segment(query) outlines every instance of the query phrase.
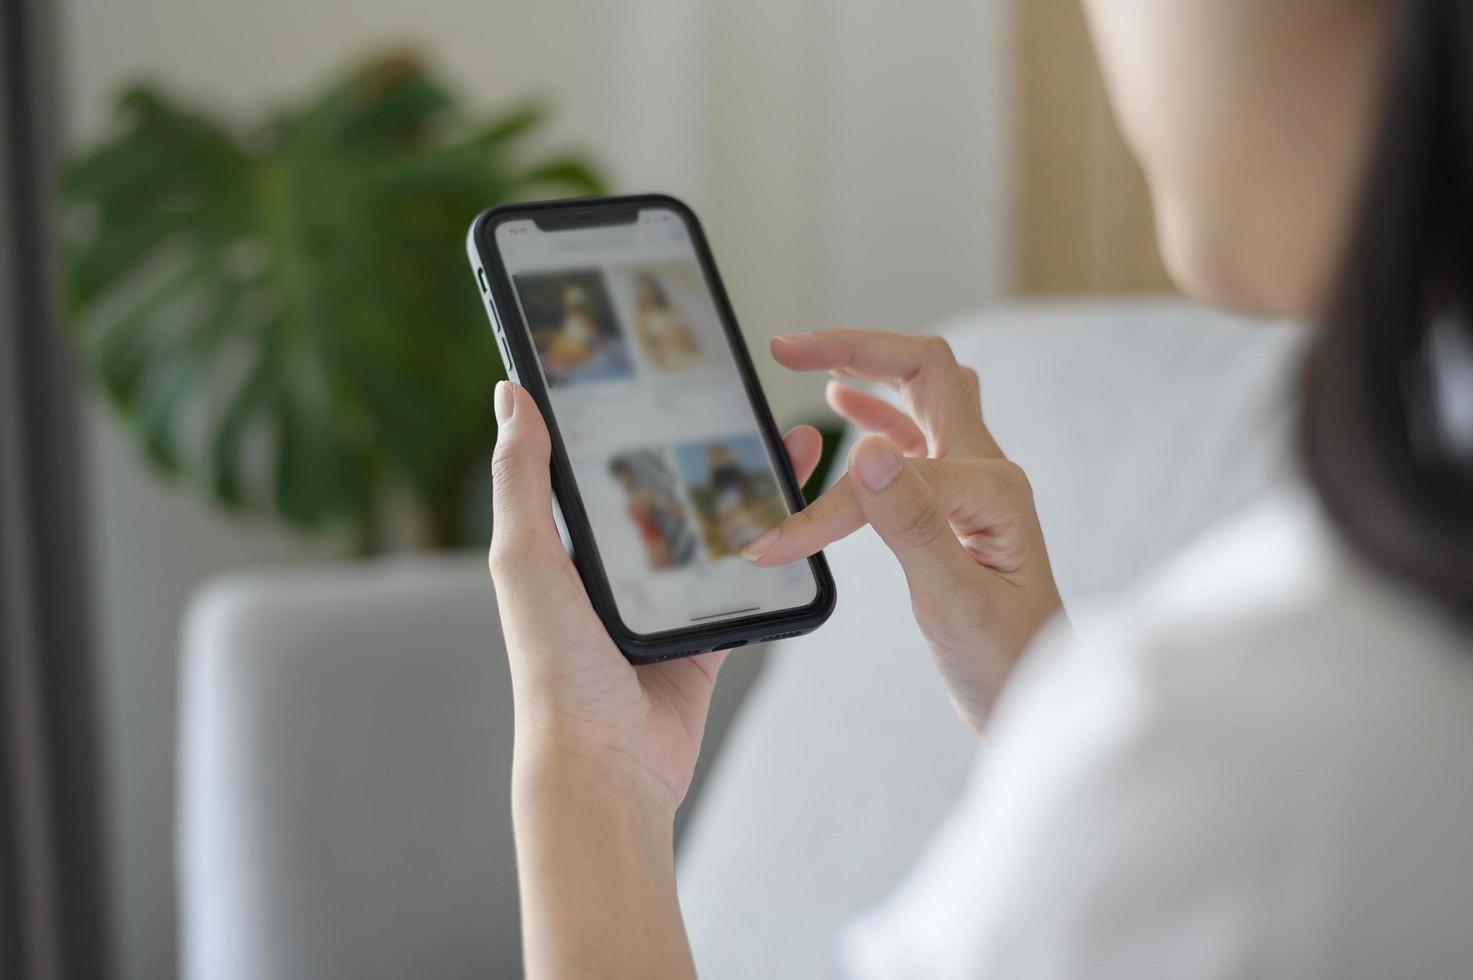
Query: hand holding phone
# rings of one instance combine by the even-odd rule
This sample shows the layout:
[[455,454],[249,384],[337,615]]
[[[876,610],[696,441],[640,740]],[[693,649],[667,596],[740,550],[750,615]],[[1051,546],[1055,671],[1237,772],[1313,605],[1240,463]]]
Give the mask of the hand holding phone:
[[649,662],[807,632],[825,621],[834,606],[834,586],[821,554],[773,568],[758,568],[739,557],[746,546],[803,506],[797,482],[782,447],[698,222],[688,208],[667,196],[647,196],[513,206],[485,212],[472,225],[467,246],[509,376],[522,382],[547,426],[551,482],[579,576],[597,615],[620,650],[632,661]]
[[[517,747],[521,758],[537,766],[550,755],[571,754],[594,761],[605,774],[620,781],[641,803],[672,812],[686,793],[699,750],[712,688],[725,651],[635,668],[619,651],[593,608],[553,523],[550,493],[551,439],[534,401],[522,387],[506,381],[497,388],[496,411],[500,427],[494,461],[494,518],[497,529],[489,556],[517,699]],[[805,482],[817,465],[822,442],[816,429],[800,425],[785,440],[798,479]]]

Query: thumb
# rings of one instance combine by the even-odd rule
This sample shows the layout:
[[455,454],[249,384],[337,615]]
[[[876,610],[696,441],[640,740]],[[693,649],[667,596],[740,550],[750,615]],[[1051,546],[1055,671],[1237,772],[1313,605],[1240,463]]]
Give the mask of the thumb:
[[848,466],[854,493],[864,516],[896,556],[904,570],[913,598],[929,604],[945,600],[955,588],[959,563],[972,564],[952,530],[936,492],[910,460],[906,459],[892,443],[880,436],[869,436],[857,443],[849,456]]
[[564,554],[552,515],[549,467],[551,448],[550,436],[536,404],[524,388],[510,381],[502,381],[497,384],[494,401],[498,427],[497,440],[493,456],[493,513],[491,561],[494,576],[500,563],[516,557],[520,566],[526,568],[528,558],[555,550],[560,556]]

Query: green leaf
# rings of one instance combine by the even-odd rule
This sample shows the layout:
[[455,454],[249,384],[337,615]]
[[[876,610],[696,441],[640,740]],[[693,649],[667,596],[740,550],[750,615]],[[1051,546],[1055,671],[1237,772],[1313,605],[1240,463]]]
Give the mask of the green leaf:
[[190,227],[191,217],[190,213],[174,210],[157,210],[114,228],[77,249],[70,255],[65,274],[70,298],[76,303],[86,303],[131,274],[152,255],[157,247]]
[[452,93],[413,57],[393,54],[362,65],[300,103],[253,120],[217,119],[153,87],[137,86],[120,95],[112,130],[58,174],[64,278],[72,328],[91,378],[104,389],[151,465],[189,480],[223,508],[269,514],[304,531],[348,527],[372,541],[373,493],[384,482],[407,490],[425,515],[463,512],[461,495],[495,442],[491,394],[501,368],[462,254],[465,228],[480,209],[535,193],[551,196],[602,192],[597,168],[574,154],[523,165],[524,145],[547,117],[539,103],[525,100],[487,119],[464,119]]
[[183,315],[183,307],[199,288],[202,269],[198,264],[182,265],[161,281],[142,291],[134,303],[113,319],[100,323],[84,341],[84,346],[110,400],[127,414],[133,409],[137,384],[158,348],[167,341],[165,336]]
[[232,510],[241,508],[246,502],[242,481],[243,460],[245,441],[253,425],[258,424],[270,409],[274,386],[274,364],[270,358],[263,356],[255,364],[246,378],[235,391],[207,449],[205,458],[209,489],[217,502]]
[[232,295],[216,311],[200,322],[174,351],[164,350],[156,357],[143,381],[144,389],[136,400],[138,415],[135,426],[141,447],[149,459],[169,476],[178,475],[183,465],[183,450],[178,441],[188,404],[209,380],[213,360],[232,333],[242,333],[253,325],[242,321],[239,297]]
[[573,157],[562,157],[545,161],[529,168],[522,176],[524,183],[534,188],[548,186],[564,189],[571,195],[596,196],[605,193],[605,185],[600,175],[586,160]]
[[472,142],[487,148],[495,148],[514,142],[543,124],[547,117],[546,109],[538,102],[530,101],[517,106],[498,117],[480,131],[478,135],[472,138]]

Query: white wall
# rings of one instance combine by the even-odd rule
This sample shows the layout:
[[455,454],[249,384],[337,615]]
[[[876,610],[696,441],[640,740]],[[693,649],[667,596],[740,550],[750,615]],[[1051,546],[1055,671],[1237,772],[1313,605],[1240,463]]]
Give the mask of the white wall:
[[[551,142],[586,146],[603,156],[623,190],[668,190],[688,198],[703,216],[780,421],[794,422],[821,412],[821,380],[783,377],[764,355],[771,334],[833,323],[910,329],[1000,294],[1006,278],[1005,0],[923,0],[902,5],[878,0],[418,0],[255,0],[62,0],[71,130],[80,139],[104,126],[112,93],[127,79],[150,77],[207,106],[245,113],[296,98],[366,51],[409,43],[423,50],[479,107],[538,92],[559,108]],[[142,468],[99,408],[89,428],[99,621],[114,824],[113,847],[123,977],[162,980],[174,974],[172,850],[176,635],[181,611],[194,585],[217,570],[242,565],[310,560],[326,552],[263,525],[223,520],[187,493],[164,487]]]

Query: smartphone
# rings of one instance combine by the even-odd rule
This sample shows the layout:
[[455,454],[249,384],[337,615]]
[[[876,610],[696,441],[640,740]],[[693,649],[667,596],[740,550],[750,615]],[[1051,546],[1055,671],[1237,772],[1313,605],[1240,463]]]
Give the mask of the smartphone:
[[526,387],[538,405],[552,435],[551,477],[561,532],[598,614],[624,656],[638,664],[804,634],[820,626],[835,608],[836,589],[822,554],[778,568],[759,569],[739,557],[744,545],[803,506],[803,500],[699,222],[690,208],[670,196],[646,195],[508,205],[478,215],[468,233],[468,253],[508,377]]

